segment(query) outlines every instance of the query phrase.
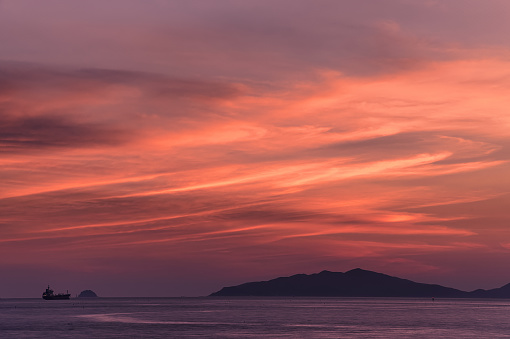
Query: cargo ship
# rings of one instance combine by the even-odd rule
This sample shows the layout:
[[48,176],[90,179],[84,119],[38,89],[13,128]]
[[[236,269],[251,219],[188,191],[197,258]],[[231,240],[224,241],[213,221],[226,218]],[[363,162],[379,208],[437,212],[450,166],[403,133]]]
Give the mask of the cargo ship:
[[54,294],[54,291],[50,289],[49,284],[46,290],[42,295],[42,298],[46,300],[68,300],[70,299],[70,295],[67,291],[64,295],[64,293]]

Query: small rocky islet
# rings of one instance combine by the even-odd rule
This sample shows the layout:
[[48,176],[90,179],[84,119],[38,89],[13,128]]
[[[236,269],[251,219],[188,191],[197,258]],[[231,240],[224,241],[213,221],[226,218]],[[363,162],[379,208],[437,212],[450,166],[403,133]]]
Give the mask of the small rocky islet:
[[91,290],[83,290],[78,296],[78,298],[93,298],[98,297],[96,293]]

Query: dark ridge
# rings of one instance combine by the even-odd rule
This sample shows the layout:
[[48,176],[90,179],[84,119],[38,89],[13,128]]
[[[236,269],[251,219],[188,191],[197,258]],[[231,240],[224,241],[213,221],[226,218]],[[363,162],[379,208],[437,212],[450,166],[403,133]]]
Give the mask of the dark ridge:
[[505,295],[510,296],[510,284],[498,289],[480,292],[480,291],[467,292],[439,285],[419,283],[371,271],[357,268],[346,272],[333,272],[325,270],[319,273],[307,275],[299,274],[288,277],[282,277],[266,281],[244,283],[240,285],[222,288],[221,290],[211,294],[210,296],[301,296],[324,297],[426,297],[430,298],[437,297],[449,298],[468,297],[476,297],[481,294],[501,297]]
[[487,298],[510,298],[510,283],[499,288],[491,289],[490,290],[478,289],[474,291],[470,292],[470,293],[472,297]]

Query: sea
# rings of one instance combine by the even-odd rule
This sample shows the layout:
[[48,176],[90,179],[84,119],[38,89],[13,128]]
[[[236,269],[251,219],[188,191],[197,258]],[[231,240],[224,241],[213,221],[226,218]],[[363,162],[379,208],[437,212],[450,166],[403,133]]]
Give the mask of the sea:
[[100,298],[48,301],[41,299],[0,299],[0,338],[223,338],[470,338],[510,338],[510,300],[468,299],[454,299],[358,298],[313,298],[299,297],[277,298],[253,297],[201,297],[197,298]]

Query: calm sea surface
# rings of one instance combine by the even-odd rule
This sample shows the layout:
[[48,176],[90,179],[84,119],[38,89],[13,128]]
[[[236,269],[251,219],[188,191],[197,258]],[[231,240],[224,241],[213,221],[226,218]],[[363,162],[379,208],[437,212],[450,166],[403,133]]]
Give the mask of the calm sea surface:
[[217,338],[510,338],[510,300],[448,299],[384,299],[358,298],[98,298],[90,300],[47,301],[40,299],[0,299],[0,338],[187,338],[194,337]]

